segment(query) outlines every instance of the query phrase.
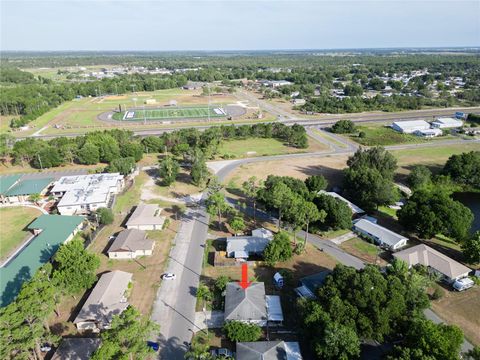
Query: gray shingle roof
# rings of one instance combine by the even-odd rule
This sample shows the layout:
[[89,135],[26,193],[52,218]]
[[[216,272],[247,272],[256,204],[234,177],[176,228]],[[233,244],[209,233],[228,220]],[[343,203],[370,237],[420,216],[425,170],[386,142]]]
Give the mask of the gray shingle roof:
[[102,339],[96,338],[64,338],[52,358],[52,360],[86,360],[90,359],[92,355],[100,345]]
[[227,253],[229,254],[232,252],[259,253],[257,254],[263,253],[263,252],[268,244],[271,240],[270,238],[259,237],[255,236],[237,236],[235,237],[228,237],[226,241],[227,241]]
[[159,216],[162,210],[158,205],[154,204],[139,204],[136,208],[128,220],[125,226],[151,225],[155,225],[162,226],[165,220],[165,216]]
[[128,229],[121,232],[116,238],[107,252],[126,251],[149,250],[153,250],[153,241],[147,238],[147,235],[145,231],[136,229]]
[[267,310],[264,283],[252,283],[247,289],[243,289],[239,284],[235,282],[227,283],[225,302],[225,320],[252,321],[267,321]]
[[302,358],[298,342],[270,341],[259,341],[257,342],[238,342],[236,345],[236,359],[239,360],[301,360]]

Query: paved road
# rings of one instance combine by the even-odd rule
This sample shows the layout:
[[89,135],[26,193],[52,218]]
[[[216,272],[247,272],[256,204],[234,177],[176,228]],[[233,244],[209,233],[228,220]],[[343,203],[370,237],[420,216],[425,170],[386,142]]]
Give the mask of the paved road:
[[182,220],[180,228],[169,256],[167,272],[176,273],[176,279],[172,281],[163,281],[157,293],[157,297],[154,304],[151,318],[161,326],[160,347],[159,358],[167,360],[183,360],[194,332],[198,331],[194,324],[195,320],[196,291],[198,287],[202,268],[203,255],[208,229],[208,216],[202,207],[188,209]]

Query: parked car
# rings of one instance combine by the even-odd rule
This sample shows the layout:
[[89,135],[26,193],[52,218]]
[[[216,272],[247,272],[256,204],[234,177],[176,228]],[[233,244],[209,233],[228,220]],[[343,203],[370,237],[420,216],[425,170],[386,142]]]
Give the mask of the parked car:
[[165,280],[174,280],[176,277],[176,275],[172,273],[166,273],[162,275],[162,279]]
[[210,355],[214,358],[233,359],[235,358],[235,353],[225,348],[221,348],[219,349],[214,349],[210,351]]
[[150,341],[147,341],[147,346],[156,352],[159,350],[159,343],[154,342]]
[[474,281],[469,278],[461,278],[463,279],[456,280],[453,284],[453,288],[458,291],[462,291],[470,288],[474,286]]

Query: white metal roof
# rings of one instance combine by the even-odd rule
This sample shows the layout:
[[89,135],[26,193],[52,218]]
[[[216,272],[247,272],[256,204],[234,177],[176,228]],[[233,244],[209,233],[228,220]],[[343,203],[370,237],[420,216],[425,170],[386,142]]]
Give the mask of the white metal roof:
[[268,320],[271,321],[282,321],[284,320],[283,313],[280,300],[280,297],[275,295],[266,295],[267,311]]
[[390,230],[379,225],[369,221],[365,219],[361,219],[354,224],[355,228],[361,231],[366,232],[378,238],[381,242],[386,244],[390,246],[394,246],[401,241],[409,239],[405,237]]
[[335,192],[329,192],[322,190],[320,190],[319,193],[329,195],[342,201],[346,203],[350,208],[354,214],[358,214],[365,213],[365,211],[342,196]]
[[418,129],[422,128],[426,129],[430,128],[430,124],[427,122],[423,120],[408,120],[404,121],[397,121],[393,123],[395,125],[402,129]]

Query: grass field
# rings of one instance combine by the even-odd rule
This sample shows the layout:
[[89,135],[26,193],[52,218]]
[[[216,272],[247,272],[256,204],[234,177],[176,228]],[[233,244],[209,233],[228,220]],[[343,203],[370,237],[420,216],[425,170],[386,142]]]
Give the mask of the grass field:
[[0,259],[4,259],[10,253],[30,234],[29,231],[25,230],[26,226],[32,222],[37,217],[42,214],[40,211],[32,208],[24,207],[9,207],[0,209]]
[[[114,114],[112,118],[116,120],[129,121],[159,120],[166,119],[175,119],[198,118],[219,118],[225,117],[225,114],[218,114],[214,111],[215,107],[201,106],[194,107],[177,107],[142,110],[137,110],[133,111],[133,118],[126,118],[126,113],[124,112]],[[132,112],[127,112],[127,114],[132,113]]]
[[380,252],[378,248],[374,245],[363,240],[359,238],[354,238],[344,242],[339,246],[347,252],[367,262],[372,264],[384,262],[381,258],[376,255]]

